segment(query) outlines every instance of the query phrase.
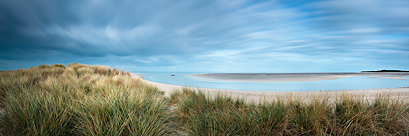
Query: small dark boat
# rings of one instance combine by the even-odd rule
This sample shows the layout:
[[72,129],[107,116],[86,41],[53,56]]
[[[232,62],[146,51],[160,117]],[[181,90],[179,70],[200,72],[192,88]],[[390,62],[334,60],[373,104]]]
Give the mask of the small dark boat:
[[175,76],[175,74],[173,74],[170,76]]

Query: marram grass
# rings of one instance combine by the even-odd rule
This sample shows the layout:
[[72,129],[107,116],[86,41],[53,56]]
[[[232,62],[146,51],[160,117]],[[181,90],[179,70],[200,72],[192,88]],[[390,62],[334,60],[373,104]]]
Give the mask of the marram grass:
[[0,72],[0,87],[2,108],[1,131],[2,135],[165,135],[173,133],[170,124],[172,116],[169,113],[167,107],[168,101],[163,98],[163,93],[159,91],[156,87],[145,84],[138,79],[134,79],[124,72],[112,71],[108,68],[103,66],[89,66],[75,63],[70,65],[66,68],[60,65],[40,65],[40,66],[23,70]]
[[280,99],[276,99],[270,102],[266,101],[258,104],[250,103],[245,103],[243,99],[237,99],[224,95],[209,96],[199,91],[186,89],[171,94],[171,103],[175,104],[178,108],[178,116],[182,128],[191,135],[408,135],[409,118],[409,103],[407,100],[395,99],[390,98],[387,94],[378,95],[374,100],[367,100],[362,96],[355,96],[345,93],[338,99],[331,101],[327,98],[323,97],[316,97],[306,101],[299,98],[291,97],[285,100]]
[[385,94],[381,94],[373,99],[367,99],[363,96],[358,96],[344,93],[336,99],[329,99],[324,95],[305,100],[291,96],[258,103],[249,103],[244,99],[237,99],[227,95],[218,94],[214,95],[207,95],[202,92],[189,89],[175,91],[167,98],[154,86],[149,85],[131,77],[129,73],[103,66],[89,66],[81,64],[73,63],[66,67],[60,64],[44,65],[27,69],[21,69],[14,71],[0,71],[0,78],[0,127],[0,135],[336,135],[409,135],[409,102],[405,99],[392,98]]

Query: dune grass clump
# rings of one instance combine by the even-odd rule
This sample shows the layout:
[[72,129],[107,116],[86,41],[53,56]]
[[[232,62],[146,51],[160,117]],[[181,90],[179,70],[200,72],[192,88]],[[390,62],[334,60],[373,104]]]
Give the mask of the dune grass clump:
[[61,64],[55,64],[51,65],[54,67],[58,67],[65,68],[65,65]]
[[77,75],[81,76],[86,75],[94,74],[95,72],[95,70],[89,67],[80,67],[82,68],[78,68],[77,71]]
[[111,70],[109,67],[105,66],[92,66],[93,69],[95,69],[95,73],[102,75],[108,76],[109,74],[110,76]]
[[192,135],[270,135],[283,134],[284,129],[288,123],[287,120],[288,107],[280,100],[269,103],[261,104],[246,104],[244,99],[234,99],[225,95],[218,94],[212,97],[206,95],[199,91],[185,89],[181,92],[174,92],[171,96],[172,102],[176,104],[178,108],[178,114],[183,128]]
[[76,130],[80,135],[127,135],[164,135],[169,126],[165,125],[169,120],[169,113],[166,107],[166,102],[162,99],[152,99],[152,96],[145,94],[137,94],[130,92],[123,91],[119,92],[113,92],[106,96],[104,100],[99,97],[95,98],[96,96],[87,97],[83,102],[79,103],[78,108],[75,108],[75,113],[76,115],[74,119],[77,127]]
[[287,114],[289,124],[286,131],[290,134],[303,135],[320,135],[325,134],[329,131],[329,127],[331,119],[331,108],[328,99],[324,97],[325,98],[312,98],[311,100],[305,101],[299,98],[289,98],[289,103],[288,101],[287,105],[291,111]]
[[56,96],[52,94],[44,92],[40,92],[35,90],[30,90],[35,92],[23,91],[19,93],[10,93],[6,98],[2,122],[1,121],[1,126],[3,130],[3,134],[8,135],[58,135],[71,134],[72,126],[70,127],[71,122],[72,124],[72,118],[70,110],[67,106],[67,101],[61,96]]
[[305,101],[296,97],[290,97],[285,100],[278,98],[270,102],[265,101],[258,104],[250,103],[245,103],[243,99],[234,99],[228,96],[222,95],[208,96],[199,91],[185,89],[180,92],[175,92],[171,94],[171,100],[178,108],[178,116],[181,125],[190,135],[407,135],[409,125],[409,102],[397,99],[391,99],[387,94],[379,95],[374,100],[345,93],[339,99],[331,100],[324,96],[317,96]]
[[71,63],[66,67],[74,68],[72,69],[76,70],[82,67],[89,67],[89,66],[82,64],[75,63]]
[[[381,132],[385,132],[389,134],[397,134],[395,135],[402,134],[404,134],[399,132],[406,129],[406,135],[409,135],[408,117],[409,115],[408,101],[406,100],[402,100],[392,99],[389,97],[378,96],[374,101],[372,105],[374,114],[378,116],[375,116],[375,121],[378,122],[377,127],[380,127],[379,131]],[[404,119],[406,120],[401,120]]]
[[408,129],[409,125],[409,103],[407,100],[399,99],[393,99],[387,94],[380,94],[374,99],[368,99],[366,100],[361,97],[357,96],[352,96],[347,94],[343,94],[340,99],[335,102],[334,114],[335,118],[335,127],[333,128],[334,132],[340,135],[346,135],[344,134],[353,135],[408,135],[409,133]]
[[[170,134],[173,132],[170,124],[172,117],[169,113],[167,107],[168,102],[160,91],[155,87],[144,83],[125,74],[108,75],[106,67],[97,67],[78,64],[71,64],[66,68],[54,65],[37,67],[21,70],[4,72],[0,72],[0,86],[2,110],[0,126],[2,135],[161,135]],[[102,69],[98,74],[97,69]]]

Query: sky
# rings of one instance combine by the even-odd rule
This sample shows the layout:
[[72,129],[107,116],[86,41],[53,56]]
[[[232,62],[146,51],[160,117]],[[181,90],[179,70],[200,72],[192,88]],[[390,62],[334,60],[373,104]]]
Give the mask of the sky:
[[409,0],[403,0],[255,0],[115,0],[68,0],[64,1],[48,0],[0,0],[0,70],[14,70],[20,68],[27,68],[44,64],[68,64],[74,62],[91,65],[104,65],[133,72],[269,72],[273,73],[284,72],[358,72],[362,70],[394,69],[409,70]]

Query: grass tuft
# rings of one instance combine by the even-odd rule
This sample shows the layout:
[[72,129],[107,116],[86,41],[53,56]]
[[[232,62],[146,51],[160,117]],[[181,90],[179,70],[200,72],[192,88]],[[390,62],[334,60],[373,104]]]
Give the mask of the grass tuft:
[[2,135],[167,135],[173,133],[172,116],[168,110],[167,106],[169,102],[164,98],[163,93],[153,86],[144,83],[127,75],[121,75],[117,73],[111,76],[107,67],[99,66],[89,66],[81,64],[72,63],[66,68],[59,66],[53,66],[44,65],[23,70],[0,72],[1,116],[0,131]]

